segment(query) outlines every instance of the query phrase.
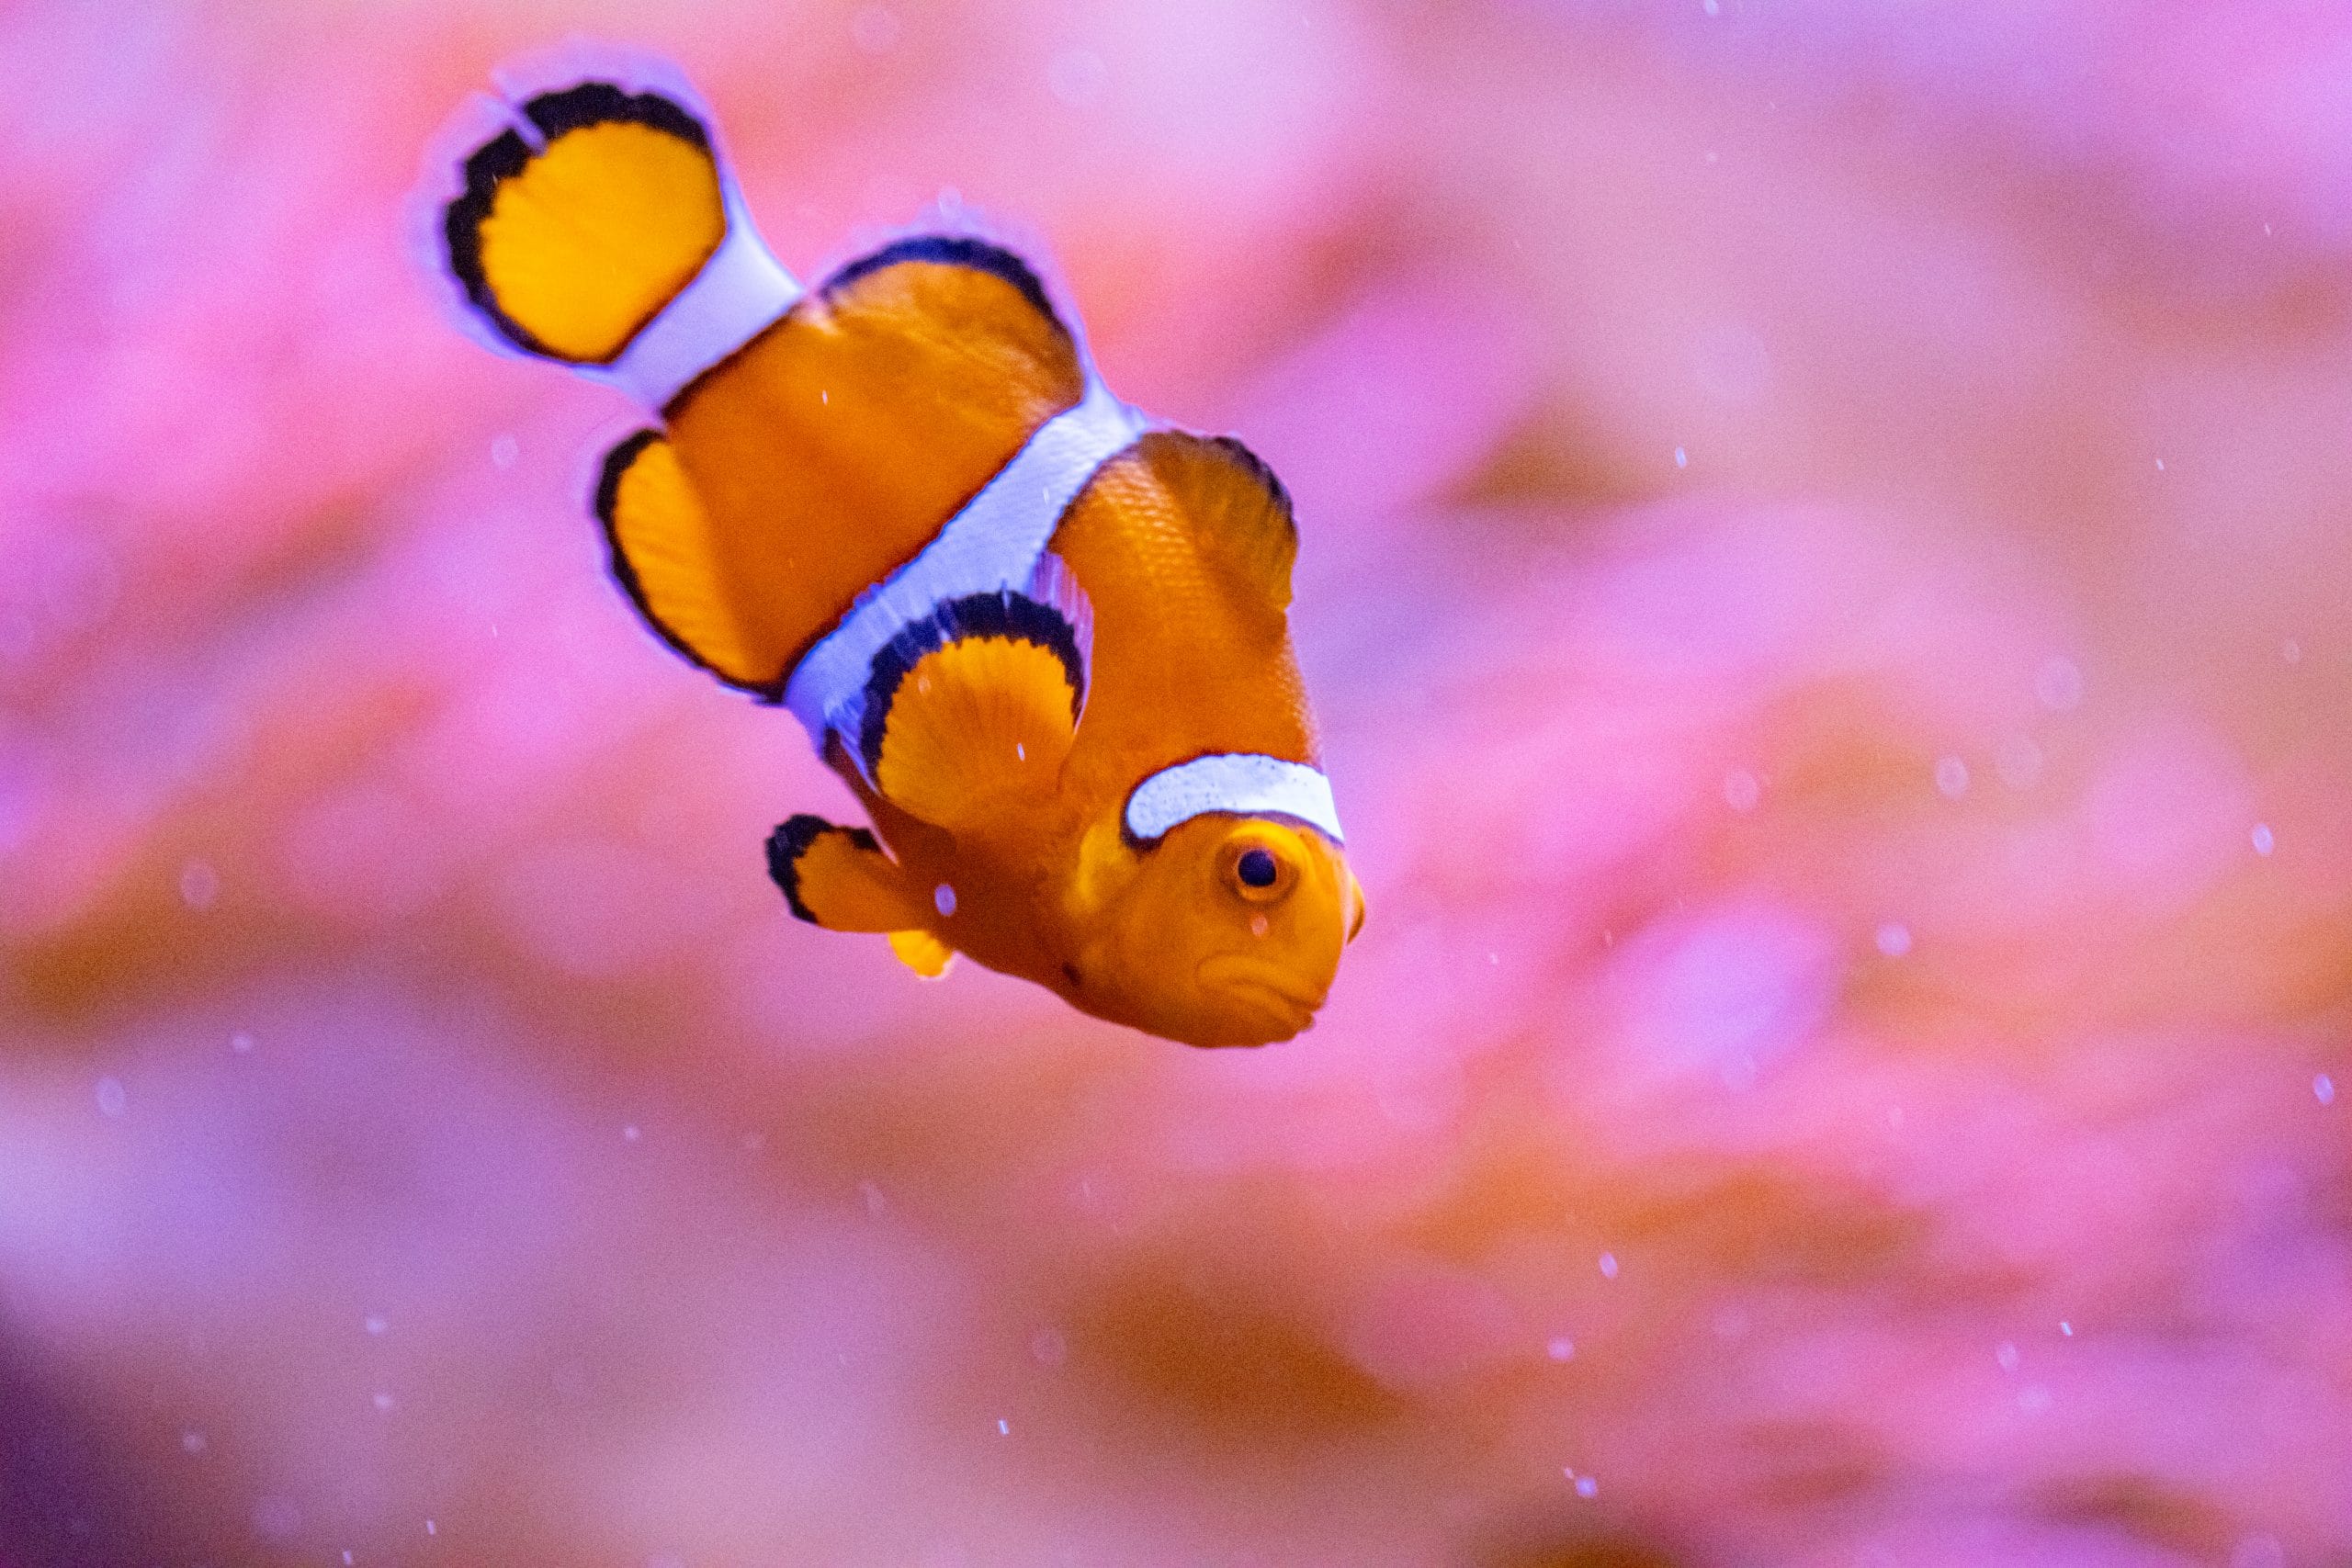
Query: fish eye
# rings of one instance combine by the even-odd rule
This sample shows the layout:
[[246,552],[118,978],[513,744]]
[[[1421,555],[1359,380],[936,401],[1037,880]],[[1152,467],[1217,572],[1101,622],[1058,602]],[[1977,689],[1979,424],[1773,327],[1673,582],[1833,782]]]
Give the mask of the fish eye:
[[1292,863],[1266,843],[1247,839],[1227,850],[1224,865],[1227,883],[1240,897],[1252,903],[1271,903],[1287,895],[1297,877]]

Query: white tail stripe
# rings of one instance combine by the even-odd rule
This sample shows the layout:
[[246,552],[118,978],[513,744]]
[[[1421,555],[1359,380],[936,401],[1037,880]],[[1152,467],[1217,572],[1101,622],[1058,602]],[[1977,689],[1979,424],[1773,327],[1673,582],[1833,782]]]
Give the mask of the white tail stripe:
[[722,242],[686,285],[632,340],[610,367],[578,367],[584,374],[613,386],[656,414],[695,378],[741,349],[783,315],[804,292],[800,285],[769,253],[752,224],[733,180],[721,171],[727,228]]
[[1279,815],[1291,817],[1313,825],[1339,845],[1344,841],[1329,778],[1312,766],[1261,754],[1215,754],[1162,770],[1145,779],[1129,796],[1124,818],[1128,835],[1142,842],[1153,842],[1184,821],[1212,812],[1249,816]]
[[[1023,446],[910,562],[858,598],[839,626],[801,659],[786,688],[785,700],[821,752],[828,728],[840,728],[862,696],[876,658],[901,630],[928,617],[943,604],[977,593],[1027,589],[1064,512],[1102,464],[1135,441],[1145,422],[1091,375],[1082,400],[1041,425]],[[858,737],[846,734],[854,755]]]

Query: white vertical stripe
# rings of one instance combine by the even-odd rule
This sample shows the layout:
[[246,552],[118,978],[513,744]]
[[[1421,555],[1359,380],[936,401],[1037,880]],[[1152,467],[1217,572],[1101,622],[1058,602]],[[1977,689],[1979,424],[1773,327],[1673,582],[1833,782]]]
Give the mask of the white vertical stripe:
[[1158,772],[1143,781],[1129,796],[1125,818],[1128,834],[1144,842],[1156,840],[1182,822],[1210,812],[1290,816],[1315,826],[1337,843],[1344,843],[1328,776],[1313,767],[1263,754],[1209,755]]
[[775,260],[758,235],[731,177],[720,170],[727,231],[720,243],[692,280],[636,335],[610,367],[579,367],[582,373],[616,388],[647,410],[658,412],[694,379],[736,352],[781,317],[804,292],[797,281]]
[[[787,684],[784,699],[821,752],[827,728],[838,725],[862,694],[875,659],[902,629],[927,617],[943,603],[973,594],[1026,588],[1067,507],[1104,462],[1133,442],[1145,422],[1091,375],[1081,401],[1042,424],[1024,446],[911,561],[856,600],[838,628],[804,656]],[[844,736],[854,754],[856,736]]]

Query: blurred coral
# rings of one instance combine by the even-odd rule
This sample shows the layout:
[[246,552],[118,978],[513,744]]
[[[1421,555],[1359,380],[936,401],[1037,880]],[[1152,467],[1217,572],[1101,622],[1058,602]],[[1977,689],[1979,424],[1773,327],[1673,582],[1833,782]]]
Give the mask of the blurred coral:
[[[175,1562],[1170,1564],[2286,1564],[2352,1555],[2351,1052],[2352,765],[2352,138],[2339,107],[2352,21],[2206,4],[1356,4],[109,6],[0,10],[0,1562],[13,1568]],[[804,276],[944,204],[1012,226],[1067,276],[1112,385],[1138,404],[1246,436],[1290,482],[1306,530],[1295,622],[1372,916],[1314,1032],[1262,1053],[1199,1054],[1112,1029],[968,965],[940,987],[787,919],[757,846],[790,810],[854,810],[788,720],[722,693],[654,644],[604,579],[582,491],[618,408],[453,332],[406,246],[406,200],[435,126],[503,60],[576,32],[671,53],[712,98],[770,242]]]

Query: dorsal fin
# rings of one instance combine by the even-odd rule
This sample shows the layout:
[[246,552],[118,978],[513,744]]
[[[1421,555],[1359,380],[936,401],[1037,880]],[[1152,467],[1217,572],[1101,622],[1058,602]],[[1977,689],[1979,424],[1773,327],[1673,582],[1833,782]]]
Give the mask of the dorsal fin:
[[822,289],[829,297],[845,293],[860,279],[888,267],[916,262],[967,268],[993,275],[1012,287],[1038,317],[1050,323],[1067,338],[1068,331],[1056,313],[1037,275],[1022,258],[1001,247],[971,236],[929,234],[906,237],[843,265],[826,281]]
[[708,135],[695,116],[665,96],[593,80],[528,99],[518,112],[537,145],[518,127],[497,133],[463,161],[464,191],[443,212],[447,265],[479,311],[503,337],[528,352],[573,364],[607,364],[716,252],[728,229],[721,184]]
[[1285,612],[1292,597],[1292,573],[1297,547],[1297,533],[1289,494],[1272,470],[1240,441],[1231,436],[1210,437],[1161,430],[1143,437],[1140,456],[1184,501],[1186,514],[1203,558],[1228,584],[1274,613]]
[[833,626],[859,595],[915,557],[949,518],[1017,454],[1042,423],[1079,401],[1086,385],[1079,350],[1017,257],[974,242],[906,241],[845,268],[666,409],[667,436],[711,522],[716,557],[729,602],[761,617],[763,647],[783,648],[786,665]]

